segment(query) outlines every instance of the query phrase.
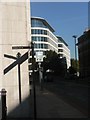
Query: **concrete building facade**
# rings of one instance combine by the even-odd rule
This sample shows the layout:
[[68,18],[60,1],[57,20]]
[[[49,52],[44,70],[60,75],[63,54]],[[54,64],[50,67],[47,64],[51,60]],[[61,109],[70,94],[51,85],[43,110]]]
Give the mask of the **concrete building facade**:
[[[29,95],[29,83],[28,64],[28,60],[23,63],[20,65],[21,73],[21,97],[22,101],[20,105],[19,100],[19,93],[18,70],[18,66],[16,65],[15,67],[5,74],[4,75],[4,70],[11,64],[16,60],[12,59],[3,56],[6,55],[4,54],[16,57],[17,53],[19,52],[21,53],[21,57],[27,50],[23,49],[22,50],[16,49],[18,50],[12,50],[12,46],[19,46],[26,45],[30,44],[31,39],[30,38],[30,28],[31,30],[30,24],[31,26],[30,19],[30,1],[28,0],[23,0],[23,2],[18,2],[14,0],[14,2],[8,2],[8,0],[0,2],[0,90],[3,88],[5,88],[7,92],[7,113],[9,117],[28,117],[29,115],[29,107],[28,109],[29,103],[26,103],[26,107],[23,105],[22,105],[24,101]],[[19,108],[19,109],[16,108],[20,107]],[[23,110],[24,108],[24,112]],[[14,111],[16,112],[13,112]]]

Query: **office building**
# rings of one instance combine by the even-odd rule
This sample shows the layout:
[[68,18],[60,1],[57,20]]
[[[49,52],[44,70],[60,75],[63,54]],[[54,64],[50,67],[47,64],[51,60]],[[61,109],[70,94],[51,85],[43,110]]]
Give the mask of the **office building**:
[[78,47],[79,61],[80,65],[80,76],[83,77],[90,77],[90,61],[89,63],[90,59],[90,29],[86,30],[83,34],[84,35],[81,35],[78,39],[78,45],[77,43]]
[[66,58],[67,68],[69,68],[71,64],[70,63],[70,50],[67,43],[64,41],[62,37],[57,36],[58,40],[58,53],[61,59],[62,58]]
[[48,23],[45,19],[38,17],[32,17],[31,20],[31,33],[32,41],[34,41],[35,45],[34,47],[36,52],[39,51],[43,51],[43,52],[45,56],[45,51],[49,50],[56,51],[54,52],[58,53],[57,38],[54,34],[54,30]]
[[[63,41],[65,40],[61,41],[60,41],[58,37],[54,34],[55,31],[51,26],[44,18],[38,17],[31,17],[31,34],[32,40],[35,44],[34,49],[35,47],[35,52],[42,51],[43,51],[43,55],[45,56],[45,52],[50,50],[54,51],[58,54],[60,54],[60,48],[63,49],[62,54],[61,52],[62,56],[62,57],[66,57],[67,61],[68,67],[70,66],[70,51],[67,44]],[[60,42],[62,45],[63,46],[58,47],[59,45]]]

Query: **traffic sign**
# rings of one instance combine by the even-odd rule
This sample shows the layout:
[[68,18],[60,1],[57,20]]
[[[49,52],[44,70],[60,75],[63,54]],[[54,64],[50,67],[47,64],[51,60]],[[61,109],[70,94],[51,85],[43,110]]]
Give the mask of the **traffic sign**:
[[31,49],[31,47],[29,46],[12,46],[12,49]]
[[36,62],[43,62],[43,52],[39,51],[37,52],[36,53]]

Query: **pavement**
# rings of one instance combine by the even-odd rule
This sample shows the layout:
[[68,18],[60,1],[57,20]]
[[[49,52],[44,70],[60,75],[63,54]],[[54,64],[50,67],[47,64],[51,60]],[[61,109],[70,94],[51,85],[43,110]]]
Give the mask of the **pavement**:
[[88,86],[80,84],[70,82],[62,81],[54,81],[54,82],[46,84],[44,84],[44,87],[48,90],[54,93],[56,94],[54,95],[56,95],[62,99],[67,103],[68,103],[74,107],[76,108],[83,113],[83,114],[88,115],[88,104],[89,100],[88,95]]
[[32,92],[30,98],[31,96],[30,107],[30,111],[31,117],[29,118],[16,118],[6,119],[9,120],[21,120],[19,119],[24,120],[44,120],[42,119],[46,120],[45,119],[47,120],[48,118],[56,120],[57,119],[68,119],[69,117],[69,120],[78,119],[80,118],[82,120],[84,117],[85,119],[89,117],[87,116],[77,109],[68,103],[66,102],[55,94],[44,88],[42,89],[44,90],[40,90],[40,86],[38,85],[36,85],[36,118],[38,119],[34,119],[34,101],[33,97],[34,99],[33,90]]
[[[44,88],[43,91],[40,91],[40,87],[38,86],[36,86],[36,110],[37,118],[89,118],[80,111],[72,106],[61,99],[59,99],[61,98],[57,96],[52,92],[51,92]],[[34,112],[31,114],[34,115]]]
[[[47,86],[46,88],[45,86],[41,92],[39,84],[36,84],[36,118],[37,118],[36,120],[43,119],[41,120],[49,118],[53,119],[57,120],[55,119],[60,119],[60,120],[64,118],[65,119],[69,118],[69,119],[73,120],[73,118],[75,119],[79,119],[88,118],[88,116],[84,114],[78,109],[67,102],[67,100],[63,100],[62,98],[63,97],[59,95],[59,96],[52,91],[51,92],[48,88],[47,90]],[[19,119],[24,120],[35,120],[34,118],[34,102],[33,89],[30,97],[31,98],[30,105],[30,111],[31,117],[29,118],[22,118],[10,119],[6,119],[9,120],[21,120]],[[48,87],[50,87],[49,84]],[[60,84],[59,82],[58,84]]]

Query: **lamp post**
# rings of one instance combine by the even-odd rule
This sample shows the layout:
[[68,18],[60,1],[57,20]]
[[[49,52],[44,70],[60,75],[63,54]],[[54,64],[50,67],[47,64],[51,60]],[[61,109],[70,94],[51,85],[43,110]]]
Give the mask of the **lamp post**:
[[75,54],[76,66],[76,76],[77,74],[77,56],[76,45],[77,35],[73,35],[72,37],[74,38],[75,44]]

